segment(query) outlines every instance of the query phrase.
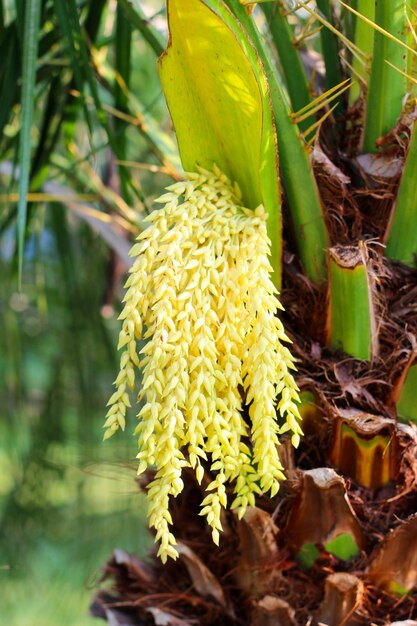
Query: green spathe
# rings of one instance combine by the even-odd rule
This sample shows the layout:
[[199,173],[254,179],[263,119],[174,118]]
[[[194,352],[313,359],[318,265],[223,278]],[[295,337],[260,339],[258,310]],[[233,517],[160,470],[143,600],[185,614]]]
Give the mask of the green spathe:
[[166,53],[159,60],[160,78],[176,131],[183,167],[189,171],[195,171],[199,165],[210,170],[215,163],[230,179],[239,183],[245,205],[253,209],[263,203],[269,217],[268,232],[272,244],[271,259],[275,274],[274,281],[279,288],[281,271],[281,218],[276,137],[267,83],[260,60],[234,16],[220,0],[168,0],[170,40]]

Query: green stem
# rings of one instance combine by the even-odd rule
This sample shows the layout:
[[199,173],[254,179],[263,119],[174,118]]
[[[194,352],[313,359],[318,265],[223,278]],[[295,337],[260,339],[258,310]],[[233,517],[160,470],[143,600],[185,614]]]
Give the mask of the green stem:
[[[340,84],[343,80],[342,75],[339,54],[339,40],[335,33],[330,31],[328,28],[324,27],[320,31],[320,36],[321,40],[323,57],[325,65],[326,73],[325,82],[326,80],[326,89],[330,89],[335,86]],[[330,8],[329,0],[317,0],[317,7],[329,23],[330,22],[334,26],[333,17]]]
[[[371,25],[356,17],[355,21],[354,40],[355,45],[371,59],[372,56],[374,41],[374,30]],[[356,10],[372,22],[375,20],[375,0],[357,0]],[[364,60],[354,55],[352,61],[353,73],[361,78],[367,87],[369,81],[369,67],[363,64]],[[359,81],[353,81],[349,93],[349,101],[351,105],[360,95],[361,90]]]
[[[308,87],[308,80],[299,54],[293,42],[293,38],[291,28],[285,15],[285,7],[281,2],[261,4],[261,6],[267,20],[272,39],[279,56],[281,66],[293,111],[296,112],[304,108],[311,102],[311,98]],[[311,124],[311,118],[303,120],[298,124],[301,131],[307,130]]]
[[226,0],[226,4],[230,7],[249,36],[261,59],[267,76],[277,130],[280,161],[280,168],[287,196],[299,252],[303,264],[308,277],[314,282],[320,283],[326,279],[326,252],[329,242],[320,198],[309,159],[309,155],[298,128],[291,119],[289,105],[278,75],[265,49],[255,24],[238,0]]
[[397,473],[397,452],[394,421],[380,416],[374,416],[355,409],[340,409],[334,423],[331,446],[329,452],[331,463],[345,475],[349,476],[356,482],[369,489],[379,489],[391,481]]
[[392,259],[396,260],[411,266],[415,266],[417,251],[417,230],[416,226],[417,208],[416,202],[417,194],[417,123],[415,121],[404,170],[400,184],[396,205],[394,208],[386,239],[386,255]]
[[[407,73],[411,78],[411,80],[408,80],[408,91],[411,98],[417,98],[417,55],[409,54],[407,56]],[[415,49],[417,45],[416,39],[417,27],[417,16],[415,13],[410,15],[411,26],[407,24],[407,42],[409,47]]]
[[412,421],[417,425],[417,364],[413,363],[407,370],[401,382],[401,389],[398,389],[398,393],[399,397],[396,405],[399,421],[404,422]]
[[339,247],[329,250],[329,302],[327,326],[328,343],[332,348],[340,350],[358,359],[369,360],[376,355],[378,350],[376,334],[376,325],[374,317],[372,292],[372,288],[366,264],[366,252],[364,248],[345,248]]
[[[400,115],[402,108],[402,102],[405,92],[404,84],[405,80],[398,70],[388,65],[387,61],[400,70],[405,72],[407,68],[407,54],[402,46],[377,30],[374,36],[373,58],[371,65],[371,73],[366,108],[366,117],[363,144],[363,152],[376,152],[376,141],[394,127]],[[405,14],[406,6],[405,0],[377,0],[375,14],[375,23],[386,31],[402,41],[407,42]]]

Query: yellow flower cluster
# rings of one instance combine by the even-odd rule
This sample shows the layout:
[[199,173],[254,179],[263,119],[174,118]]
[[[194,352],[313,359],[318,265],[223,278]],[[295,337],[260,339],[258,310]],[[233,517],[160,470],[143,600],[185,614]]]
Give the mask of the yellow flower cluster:
[[[164,562],[168,556],[176,559],[175,539],[170,530],[169,498],[177,496],[183,489],[182,468],[191,465],[200,484],[204,474],[202,461],[209,461],[212,475],[202,507],[216,544],[221,530],[221,509],[227,505],[226,483],[234,481],[235,498],[231,505],[242,517],[248,504],[255,505],[255,494],[276,493],[284,476],[277,449],[279,434],[290,430],[294,446],[298,445],[300,434],[297,387],[292,375],[293,358],[282,342],[289,342],[276,312],[282,308],[270,277],[269,246],[266,225],[267,216],[262,206],[254,211],[241,207],[240,191],[217,169],[212,173],[203,170],[187,175],[186,181],[170,185],[167,193],[156,201],[165,205],[147,218],[148,225],[130,252],[136,258],[126,284],[119,348],[124,348],[115,393],[110,397],[105,439],[120,427],[124,430],[126,409],[129,405],[128,388],[134,390],[136,365],[142,371],[142,388],[137,399],[141,406],[138,416],[139,474],[150,466],[156,468],[156,475],[148,489],[149,524],[156,529],[156,541],[160,541],[159,555]],[[138,355],[136,342],[141,339],[145,342]]]

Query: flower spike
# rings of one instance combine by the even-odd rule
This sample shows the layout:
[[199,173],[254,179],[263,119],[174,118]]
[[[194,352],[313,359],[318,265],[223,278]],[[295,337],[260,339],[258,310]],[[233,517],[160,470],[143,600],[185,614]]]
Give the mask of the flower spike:
[[[161,560],[178,556],[170,526],[169,500],[183,491],[182,467],[192,467],[200,483],[204,472],[202,463],[209,460],[212,476],[201,510],[211,528],[214,542],[219,542],[221,508],[227,505],[226,484],[234,480],[235,498],[231,505],[242,517],[248,505],[254,505],[256,493],[276,493],[284,476],[278,453],[279,432],[291,431],[293,444],[297,445],[301,434],[297,387],[291,372],[294,368],[293,360],[284,343],[288,341],[277,313],[282,307],[270,277],[271,267],[268,257],[270,244],[267,234],[267,214],[261,205],[254,211],[242,207],[239,189],[216,167],[213,173],[203,170],[188,175],[185,181],[171,185],[157,201],[165,205],[147,218],[149,225],[132,248],[132,255],[136,258],[127,281],[119,344],[123,351],[115,392],[110,399],[105,438],[124,428],[126,411],[129,404],[127,389],[134,389],[135,367],[142,371],[142,388],[137,399],[142,405],[138,415],[139,474],[149,467],[156,467],[155,477],[147,489],[149,525],[155,529]],[[146,342],[138,354],[136,341],[142,338]],[[249,406],[249,419],[243,415],[243,402]]]

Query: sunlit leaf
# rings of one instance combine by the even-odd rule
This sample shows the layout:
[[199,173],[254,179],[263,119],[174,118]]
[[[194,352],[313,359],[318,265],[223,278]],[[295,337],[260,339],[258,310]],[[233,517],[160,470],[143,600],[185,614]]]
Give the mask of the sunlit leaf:
[[160,59],[160,76],[177,135],[183,165],[186,170],[194,170],[199,166],[211,169],[215,163],[232,181],[236,181],[242,190],[244,203],[254,209],[262,202],[269,214],[269,234],[272,241],[272,259],[276,275],[280,277],[281,237],[279,183],[278,179],[276,143],[267,85],[257,56],[232,14],[218,1],[168,0],[168,10],[171,38],[167,51]]

